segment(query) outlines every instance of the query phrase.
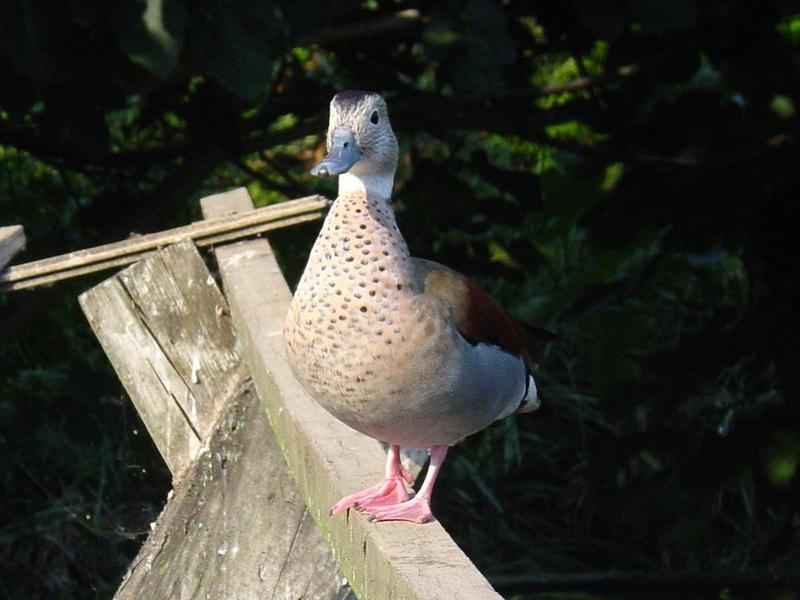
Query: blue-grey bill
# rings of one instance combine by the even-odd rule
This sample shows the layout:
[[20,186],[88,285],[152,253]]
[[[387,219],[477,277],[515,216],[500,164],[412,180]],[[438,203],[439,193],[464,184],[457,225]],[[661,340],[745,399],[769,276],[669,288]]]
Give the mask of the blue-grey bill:
[[332,135],[330,148],[327,155],[310,170],[311,174],[317,176],[334,176],[345,173],[363,157],[362,153],[359,149],[352,132],[349,128],[337,128]]

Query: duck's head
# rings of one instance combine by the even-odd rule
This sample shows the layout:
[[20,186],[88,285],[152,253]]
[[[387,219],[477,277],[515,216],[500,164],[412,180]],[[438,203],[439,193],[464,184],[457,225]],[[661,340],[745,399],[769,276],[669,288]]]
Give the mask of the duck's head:
[[329,125],[327,133],[327,155],[311,169],[311,174],[321,176],[331,176],[348,174],[356,177],[365,184],[368,190],[378,184],[385,189],[387,178],[390,192],[398,158],[398,145],[389,120],[385,101],[379,94],[372,92],[350,90],[336,94],[331,101]]

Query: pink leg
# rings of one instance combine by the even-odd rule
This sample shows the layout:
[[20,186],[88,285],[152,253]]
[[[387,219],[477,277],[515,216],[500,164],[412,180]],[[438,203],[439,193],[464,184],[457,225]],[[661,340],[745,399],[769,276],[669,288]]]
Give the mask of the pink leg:
[[431,458],[426,477],[421,488],[414,498],[407,501],[382,507],[377,510],[368,510],[373,521],[387,521],[394,520],[409,521],[417,523],[425,523],[434,519],[430,507],[431,497],[438,473],[447,453],[448,447],[444,446],[436,446],[431,448]]
[[399,445],[389,445],[385,474],[380,483],[363,491],[346,496],[337,502],[330,510],[330,516],[335,515],[351,507],[370,512],[384,506],[390,506],[408,500],[409,496],[405,486],[404,480],[409,483],[413,483],[413,478],[409,472],[403,468],[400,462]]

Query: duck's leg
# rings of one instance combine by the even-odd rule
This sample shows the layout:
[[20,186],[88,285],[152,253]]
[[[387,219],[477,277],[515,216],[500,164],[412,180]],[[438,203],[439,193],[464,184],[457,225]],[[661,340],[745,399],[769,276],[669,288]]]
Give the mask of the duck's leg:
[[431,458],[425,479],[418,493],[410,500],[392,505],[384,506],[376,510],[368,510],[372,521],[389,521],[394,520],[409,521],[417,523],[424,523],[433,520],[433,516],[430,507],[431,498],[435,482],[448,450],[448,446],[436,446],[431,448]]
[[330,510],[330,516],[335,515],[351,507],[369,512],[384,506],[391,506],[408,500],[409,496],[404,482],[413,483],[414,479],[410,473],[400,465],[400,448],[396,445],[389,445],[385,474],[380,483],[365,490],[347,496],[338,501]]

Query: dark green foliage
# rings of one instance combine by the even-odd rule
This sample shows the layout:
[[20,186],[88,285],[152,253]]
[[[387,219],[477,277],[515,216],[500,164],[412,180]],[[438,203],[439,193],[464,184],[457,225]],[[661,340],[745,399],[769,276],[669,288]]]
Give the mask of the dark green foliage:
[[[800,421],[797,404],[800,278],[794,260],[799,212],[800,9],[790,2],[578,0],[545,3],[456,0],[437,3],[136,0],[33,3],[13,0],[0,13],[0,224],[24,223],[30,242],[26,258],[37,258],[195,219],[199,195],[244,183],[261,205],[314,192],[335,193],[331,183],[310,179],[307,169],[321,149],[330,95],[348,87],[385,92],[403,152],[395,197],[399,222],[415,254],[443,262],[473,277],[522,320],[558,331],[564,341],[541,346],[539,379],[545,401],[540,412],[501,422],[453,450],[435,501],[436,514],[488,575],[628,569],[779,576],[793,574],[799,561]],[[0,297],[0,462],[3,472],[0,537],[0,591],[4,597],[109,597],[165,498],[169,478],[77,308],[75,296],[94,281]],[[311,224],[272,236],[290,281],[296,281],[318,226]]]

